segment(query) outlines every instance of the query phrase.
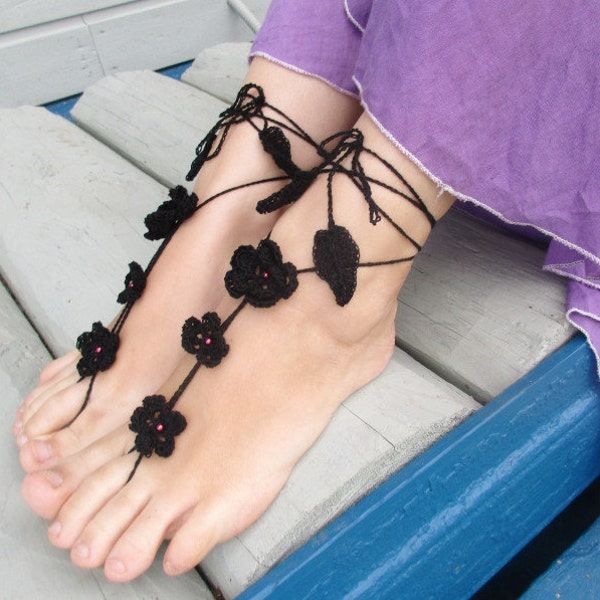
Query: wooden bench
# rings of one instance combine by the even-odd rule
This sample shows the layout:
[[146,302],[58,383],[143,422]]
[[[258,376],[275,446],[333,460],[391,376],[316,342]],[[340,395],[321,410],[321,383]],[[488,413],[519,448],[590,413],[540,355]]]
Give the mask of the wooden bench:
[[[215,549],[201,566],[212,587],[230,599],[249,587],[243,597],[319,598],[368,593],[373,597],[419,597],[414,590],[456,586],[458,598],[474,591],[598,474],[600,443],[590,424],[598,417],[598,391],[589,352],[578,337],[544,361],[574,335],[563,316],[564,282],[541,271],[543,251],[525,241],[454,210],[437,227],[400,294],[397,324],[398,348],[384,374],[346,401],[312,450],[301,460],[283,491],[262,518],[246,532]],[[239,87],[247,45],[223,45],[202,53],[180,83],[149,71],[119,73],[88,88],[71,113],[78,126],[37,107],[0,110],[0,206],[2,211],[0,265],[10,296],[3,296],[1,373],[11,385],[5,407],[7,427],[18,401],[34,383],[36,372],[49,355],[69,351],[77,335],[96,319],[109,320],[116,309],[114,299],[122,285],[123,268],[131,259],[146,262],[154,248],[142,238],[144,215],[165,199],[166,187],[181,183],[197,143]],[[81,573],[43,539],[44,523],[30,515],[18,498],[19,469],[11,435],[6,435],[5,472],[11,473],[11,510],[2,512],[2,534],[14,546],[19,539],[21,574],[31,569],[35,554],[36,582],[50,576],[41,557],[47,557],[65,585],[102,586],[114,597],[165,597],[212,597],[200,579],[192,574],[174,580],[160,574],[159,562],[140,580],[122,587],[109,585],[98,572]],[[538,468],[543,482],[529,505],[521,502]],[[24,584],[2,560],[9,589],[22,590]],[[33,532],[25,541],[11,511]],[[62,584],[39,584],[59,597]],[[564,474],[563,452],[577,467]],[[473,541],[484,530],[494,544]],[[481,408],[523,376],[523,381]],[[517,527],[506,508],[519,512]]]

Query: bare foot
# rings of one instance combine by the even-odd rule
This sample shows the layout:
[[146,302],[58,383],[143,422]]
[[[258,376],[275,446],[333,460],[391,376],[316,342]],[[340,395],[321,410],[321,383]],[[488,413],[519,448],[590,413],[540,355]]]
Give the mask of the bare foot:
[[[104,565],[108,579],[128,582],[149,567],[163,539],[172,538],[165,555],[164,568],[168,574],[179,574],[195,566],[216,544],[240,533],[259,517],[281,489],[299,458],[315,442],[341,401],[379,374],[388,361],[394,346],[394,320],[398,292],[410,268],[410,261],[367,267],[369,263],[410,256],[414,248],[390,223],[369,224],[369,209],[353,182],[344,177],[341,183],[334,182],[336,197],[344,198],[334,206],[336,224],[349,230],[362,252],[356,291],[345,307],[336,302],[329,286],[313,270],[298,273],[298,288],[268,309],[245,305],[225,332],[229,351],[217,368],[201,368],[178,400],[177,409],[187,418],[188,426],[177,438],[172,456],[142,458],[133,479],[125,484],[139,455],[127,452],[134,444],[134,435],[125,425],[49,470],[27,475],[23,488],[24,497],[36,512],[54,521],[49,530],[50,541],[58,547],[70,549],[72,560],[84,569]],[[300,271],[313,265],[313,235],[327,226],[326,182],[321,178],[276,224],[269,238],[280,246],[284,261],[291,261]],[[360,120],[368,145],[403,169],[437,218],[445,213],[452,201],[447,197],[437,198],[434,186],[388,143],[367,119]],[[380,188],[376,201],[419,243],[425,242],[430,224],[415,207]],[[159,393],[170,398],[197,360],[188,355]],[[240,302],[226,297],[217,309],[222,319],[232,313]],[[373,176],[385,182],[386,171],[367,156],[365,162]]]
[[[232,252],[239,244],[256,244],[273,226],[279,214],[259,215],[255,209],[257,201],[284,185],[286,181],[261,185],[226,194],[204,207],[182,224],[150,274],[144,293],[134,306],[120,334],[120,345],[116,360],[109,370],[97,375],[88,407],[77,417],[88,391],[89,377],[81,380],[76,368],[80,355],[76,350],[49,364],[41,374],[38,387],[28,396],[18,411],[14,427],[23,468],[28,472],[50,468],[68,456],[73,455],[127,421],[140,398],[153,393],[164,383],[183,357],[180,341],[181,324],[189,316],[217,306],[225,294],[222,279]],[[356,117],[357,105],[351,98],[338,99],[339,93],[323,83],[258,59],[253,64],[247,77],[262,83],[268,101],[302,123],[306,132],[326,136]],[[249,124],[241,123],[231,128],[219,156],[205,164],[194,189],[201,201],[224,189],[265,178],[284,175],[261,146],[256,132]],[[303,168],[313,167],[321,161],[312,147],[292,134],[288,134],[294,160]],[[300,78],[316,102],[337,107],[334,114],[316,115],[303,99],[292,93]],[[266,111],[268,115],[286,121],[272,112]]]

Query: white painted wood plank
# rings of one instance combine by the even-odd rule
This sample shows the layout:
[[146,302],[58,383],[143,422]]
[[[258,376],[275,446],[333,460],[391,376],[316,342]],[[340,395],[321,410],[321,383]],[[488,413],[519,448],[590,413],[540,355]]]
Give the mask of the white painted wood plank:
[[256,580],[278,561],[308,540],[326,524],[479,407],[475,402],[426,369],[400,350],[396,350],[391,362],[380,377],[350,397],[337,412],[325,432],[297,465],[284,489],[264,515],[251,527],[236,538],[216,548],[202,564],[203,570],[228,598],[232,598]]
[[569,339],[575,333],[564,317],[565,281],[541,271],[544,260],[544,251],[513,235],[490,227],[459,211],[451,211],[438,225],[418,257],[400,295],[396,329],[400,345],[442,376],[481,401],[488,401],[525,374],[545,357]]
[[247,7],[256,17],[261,23],[263,22],[270,4],[272,0],[243,0],[243,2]]
[[7,32],[74,16],[78,16],[89,12],[135,1],[134,0],[7,0],[0,0],[0,34]]
[[95,42],[98,53],[106,74],[127,70],[148,68],[154,69],[193,59],[201,49],[221,42],[251,40],[252,34],[239,17],[229,8],[224,0],[143,0],[133,4],[98,12],[85,17]]
[[138,0],[87,14],[6,33],[0,35],[0,107],[12,107],[24,104],[39,104],[76,94],[105,74],[134,69],[157,69],[190,60],[203,48],[225,41],[249,41],[253,35],[236,13],[222,0]]
[[103,73],[89,30],[80,18],[74,18],[30,29],[22,30],[0,36],[0,107],[12,107],[27,103],[34,104],[46,102],[56,98],[61,98],[78,93],[88,85],[102,77]]
[[226,104],[205,93],[167,77],[148,71],[138,71],[119,74],[105,78],[87,89],[72,111],[72,116],[79,125],[127,158],[131,162],[169,187],[185,183],[184,178],[195,155],[195,147],[216,121]]
[[166,198],[165,189],[126,161],[67,121],[41,108],[23,108],[0,110],[0,210],[3,216],[0,222],[0,266],[5,279],[53,351],[59,354],[71,349],[78,334],[88,329],[93,320],[110,321],[119,308],[115,301],[131,259],[145,265],[156,247],[143,239],[143,217]]
[[185,71],[181,80],[219,98],[230,104],[235,98],[241,86],[248,67],[248,55],[251,47],[251,43],[237,42],[230,42],[213,46],[204,50],[198,54],[190,68]]
[[0,285],[0,387],[2,394],[0,409],[1,434],[0,469],[4,482],[0,515],[0,580],[2,584],[2,597],[7,599],[84,600],[143,600],[151,598],[167,598],[209,600],[213,598],[195,571],[178,578],[167,577],[162,571],[160,560],[156,560],[149,570],[140,578],[130,584],[116,584],[108,582],[100,570],[85,571],[71,564],[68,552],[54,548],[49,542],[46,533],[47,523],[33,515],[21,498],[20,485],[23,475],[18,462],[18,453],[10,428],[14,418],[14,412],[24,396],[34,385],[40,370],[50,357],[38,338],[4,288]]

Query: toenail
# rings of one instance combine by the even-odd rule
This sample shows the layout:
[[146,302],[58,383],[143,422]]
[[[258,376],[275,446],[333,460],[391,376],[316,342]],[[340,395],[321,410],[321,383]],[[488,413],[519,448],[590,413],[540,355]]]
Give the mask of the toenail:
[[115,558],[111,558],[107,560],[106,565],[106,569],[114,573],[120,574],[124,573],[126,569],[125,564],[120,560]]
[[164,564],[164,570],[167,575],[178,575],[182,572],[171,562],[167,560]]
[[18,417],[14,424],[14,429],[16,433],[21,433],[23,428],[23,423],[21,419],[19,418]]
[[53,537],[58,535],[62,529],[62,525],[60,522],[56,521],[48,528],[48,534]]
[[46,471],[41,473],[54,488],[58,487],[63,483],[63,479],[61,475],[54,471]]
[[50,444],[37,440],[34,443],[33,451],[36,457],[39,462],[43,462],[51,458],[53,454],[53,450]]
[[75,554],[81,558],[87,559],[90,555],[90,550],[89,546],[85,543],[83,542],[79,542],[74,546],[73,550]]
[[28,439],[26,435],[22,434],[17,437],[17,445],[20,447],[24,446],[28,441]]

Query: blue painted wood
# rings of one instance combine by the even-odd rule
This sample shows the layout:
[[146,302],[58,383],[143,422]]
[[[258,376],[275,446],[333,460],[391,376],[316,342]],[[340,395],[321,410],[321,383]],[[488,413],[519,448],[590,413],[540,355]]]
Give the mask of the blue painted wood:
[[161,73],[161,74],[177,80],[181,80],[182,74],[191,66],[193,61],[185,61],[185,62],[158,70],[157,72]]
[[81,94],[60,100],[51,102],[43,105],[42,106],[51,112],[68,120],[74,122],[73,118],[71,116],[71,110],[77,102],[81,96]]
[[531,371],[528,375],[401,470],[241,595],[238,600],[325,598],[373,598],[384,599],[469,598],[600,474],[600,392],[594,356],[580,335]]
[[560,598],[564,600],[589,600],[600,599],[600,518],[578,539],[542,576],[538,578],[522,596],[520,600],[538,600],[546,598]]

